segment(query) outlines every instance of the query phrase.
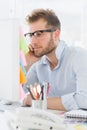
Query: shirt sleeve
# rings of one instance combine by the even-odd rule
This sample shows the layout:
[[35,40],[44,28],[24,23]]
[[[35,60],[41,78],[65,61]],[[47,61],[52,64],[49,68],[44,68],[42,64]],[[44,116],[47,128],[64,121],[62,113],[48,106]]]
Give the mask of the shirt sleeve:
[[69,93],[71,94],[67,94],[61,97],[62,101],[62,105],[63,104],[66,110],[78,109],[79,108],[75,100],[75,94],[73,93]]
[[73,62],[73,71],[75,76],[76,84],[76,92],[74,93],[67,94],[61,97],[62,98],[62,102],[64,106],[66,109],[67,110],[82,108],[87,109],[87,50],[81,50],[77,51],[73,59],[72,58]]
[[27,79],[27,83],[24,84],[23,87],[24,92],[27,93],[28,91],[27,86],[31,86],[30,85],[34,86],[34,83],[38,83],[38,81],[36,72],[36,68],[35,64],[37,63],[33,64],[27,73],[26,77]]

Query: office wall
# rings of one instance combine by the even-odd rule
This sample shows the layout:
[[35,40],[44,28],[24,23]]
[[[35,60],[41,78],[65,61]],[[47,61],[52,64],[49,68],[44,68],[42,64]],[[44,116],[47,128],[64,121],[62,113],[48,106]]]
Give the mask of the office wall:
[[18,21],[14,19],[15,20],[10,19],[12,20],[0,20],[0,98],[6,98],[12,100],[18,100],[19,98],[19,38]]
[[19,100],[19,21],[17,17],[16,17],[14,12],[15,7],[14,0],[10,1],[10,0],[7,1],[3,0],[4,1],[0,1],[0,98],[3,98],[13,100]]

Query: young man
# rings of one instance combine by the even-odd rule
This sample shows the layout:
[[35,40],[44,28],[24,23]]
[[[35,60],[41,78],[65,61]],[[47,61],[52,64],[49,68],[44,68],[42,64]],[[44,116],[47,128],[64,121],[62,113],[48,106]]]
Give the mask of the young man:
[[[49,82],[50,84],[50,91],[47,100],[47,107],[50,109],[69,110],[83,108],[87,108],[87,50],[85,50],[81,48],[77,48],[68,46],[65,42],[60,40],[60,37],[61,25],[59,20],[55,13],[51,10],[37,9],[38,10],[34,10],[30,16],[27,16],[27,22],[29,23],[30,29],[29,33],[25,34],[25,36],[30,38],[30,42],[31,42],[30,46],[30,50],[31,50],[33,55],[37,57],[41,57],[41,59],[32,65],[27,74],[27,78],[28,82],[24,85],[24,88],[26,88],[26,85],[30,85],[31,83],[34,87],[34,83],[42,84],[44,82]],[[32,100],[30,95],[28,94],[27,94],[24,99],[23,103],[26,105],[30,105],[32,104]]]

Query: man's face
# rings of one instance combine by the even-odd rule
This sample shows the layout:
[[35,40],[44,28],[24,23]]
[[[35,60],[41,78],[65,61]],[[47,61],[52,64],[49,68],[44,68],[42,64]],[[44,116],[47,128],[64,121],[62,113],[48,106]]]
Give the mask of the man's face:
[[54,28],[50,27],[52,28],[47,28],[46,25],[46,21],[45,21],[42,19],[39,20],[31,24],[30,25],[30,31],[31,33],[35,32],[37,32],[33,34],[35,35],[32,35],[31,40],[32,48],[33,46],[35,56],[39,57],[40,56],[46,55],[50,53],[54,50],[55,50],[56,46],[55,39],[55,31],[51,32],[38,32],[38,30],[45,30],[49,29],[47,30],[52,29]]

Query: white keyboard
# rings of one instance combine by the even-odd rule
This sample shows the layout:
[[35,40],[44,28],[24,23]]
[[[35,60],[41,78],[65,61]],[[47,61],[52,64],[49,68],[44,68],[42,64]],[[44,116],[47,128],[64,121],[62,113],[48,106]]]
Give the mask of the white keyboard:
[[0,101],[0,111],[3,112],[6,110],[10,110],[13,111],[17,108],[21,106],[21,103],[17,101],[13,101],[2,99]]

